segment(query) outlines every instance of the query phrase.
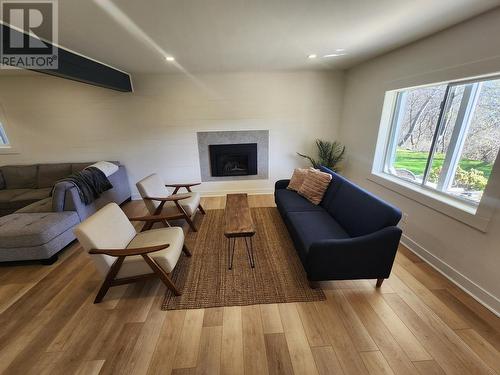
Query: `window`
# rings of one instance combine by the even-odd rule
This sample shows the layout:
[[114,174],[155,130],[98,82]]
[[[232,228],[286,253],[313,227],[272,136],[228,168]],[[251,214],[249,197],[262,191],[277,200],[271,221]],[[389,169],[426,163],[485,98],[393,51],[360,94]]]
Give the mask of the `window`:
[[397,179],[404,180],[425,189],[434,191],[475,206],[479,204],[491,173],[496,158],[500,148],[500,77],[485,80],[465,81],[395,91],[391,125],[381,172],[391,175]]
[[6,134],[3,126],[1,122],[0,125],[0,147],[10,147],[10,144]]

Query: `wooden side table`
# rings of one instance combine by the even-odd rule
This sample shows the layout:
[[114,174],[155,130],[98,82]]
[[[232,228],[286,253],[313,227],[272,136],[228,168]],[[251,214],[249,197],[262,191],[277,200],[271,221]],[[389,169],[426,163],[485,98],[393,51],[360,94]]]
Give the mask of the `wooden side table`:
[[228,194],[226,198],[225,217],[225,230],[224,234],[227,239],[228,237],[228,269],[232,270],[236,239],[240,237],[244,239],[250,265],[253,269],[255,266],[255,260],[254,256],[252,238],[255,234],[255,229],[249,207],[247,193],[243,194]]

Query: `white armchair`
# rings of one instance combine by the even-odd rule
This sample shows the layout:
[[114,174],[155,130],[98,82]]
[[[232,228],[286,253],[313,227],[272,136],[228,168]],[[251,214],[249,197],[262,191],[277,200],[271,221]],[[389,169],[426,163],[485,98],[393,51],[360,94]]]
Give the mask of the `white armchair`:
[[[126,284],[149,278],[158,278],[177,295],[181,294],[168,275],[174,269],[182,250],[188,256],[192,256],[184,244],[184,234],[182,229],[178,227],[160,228],[138,233],[127,217],[116,203],[110,203],[75,227],[74,232],[82,247],[91,254],[97,268],[106,277],[93,303],[100,303],[111,286]],[[131,218],[130,220],[145,221],[158,220],[158,217],[147,216],[136,218]]]
[[[174,184],[166,185],[157,174],[152,174],[139,181],[136,185],[140,194],[143,199],[148,210],[151,215],[157,215],[161,214],[166,216],[167,220],[184,219],[189,225],[193,231],[197,231],[193,221],[195,215],[198,209],[202,214],[206,214],[200,203],[200,194],[196,192],[192,192],[191,187],[200,183],[186,184]],[[185,188],[188,192],[184,194],[177,194],[181,188]],[[172,195],[168,189],[169,187],[174,188]],[[144,228],[149,229],[153,223],[151,223]]]

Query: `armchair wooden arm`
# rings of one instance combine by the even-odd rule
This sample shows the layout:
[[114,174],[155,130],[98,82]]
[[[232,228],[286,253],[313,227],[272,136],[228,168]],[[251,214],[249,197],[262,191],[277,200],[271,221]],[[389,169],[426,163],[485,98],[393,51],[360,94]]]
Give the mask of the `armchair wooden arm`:
[[89,250],[89,254],[102,254],[117,257],[148,254],[149,253],[159,251],[168,248],[171,244],[165,244],[161,245],[137,248],[123,249],[93,249]]
[[181,188],[185,188],[188,192],[192,192],[191,187],[194,186],[202,184],[198,182],[199,183],[195,183],[177,184],[167,184],[164,186],[169,187],[173,187],[175,188],[173,192],[173,194],[176,194]]
[[136,221],[153,222],[157,222],[167,220],[165,221],[172,220],[178,220],[184,218],[184,215],[180,213],[181,214],[175,215],[149,215],[138,217],[129,217],[128,219],[131,221]]
[[[188,199],[190,197],[188,195],[178,196],[172,195],[168,197],[144,197],[143,200],[154,200],[160,202],[153,215],[148,215],[141,217],[133,217],[128,219],[131,221],[142,221],[146,222],[140,232],[150,230],[155,222],[162,222],[164,225],[169,226],[168,220],[173,220],[184,219],[188,220],[189,224],[190,220],[185,211],[179,203],[180,200]],[[179,213],[176,215],[161,215],[164,206],[166,202],[173,202],[177,208]]]
[[171,195],[172,196],[164,197],[145,197],[142,199],[149,200],[153,200],[163,202],[170,202],[168,201],[176,202],[180,200],[187,199],[190,197],[186,195],[185,196],[181,196]]
[[178,188],[185,187],[190,187],[202,184],[199,182],[195,183],[191,183],[177,184],[167,184],[164,186],[169,187],[180,187]]

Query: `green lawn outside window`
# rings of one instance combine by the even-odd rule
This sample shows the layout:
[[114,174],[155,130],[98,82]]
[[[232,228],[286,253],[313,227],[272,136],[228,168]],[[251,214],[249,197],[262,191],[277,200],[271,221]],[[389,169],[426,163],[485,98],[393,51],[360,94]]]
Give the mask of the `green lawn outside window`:
[[[394,164],[394,168],[399,169],[406,169],[418,176],[423,175],[427,161],[428,153],[424,152],[413,151],[398,149],[396,152],[396,159]],[[460,161],[459,166],[463,169],[467,171],[471,169],[475,169],[483,172],[485,177],[489,178],[492,168],[492,164],[486,163],[482,161],[465,159]],[[433,168],[440,167],[444,160],[445,154],[436,153],[433,162]]]

